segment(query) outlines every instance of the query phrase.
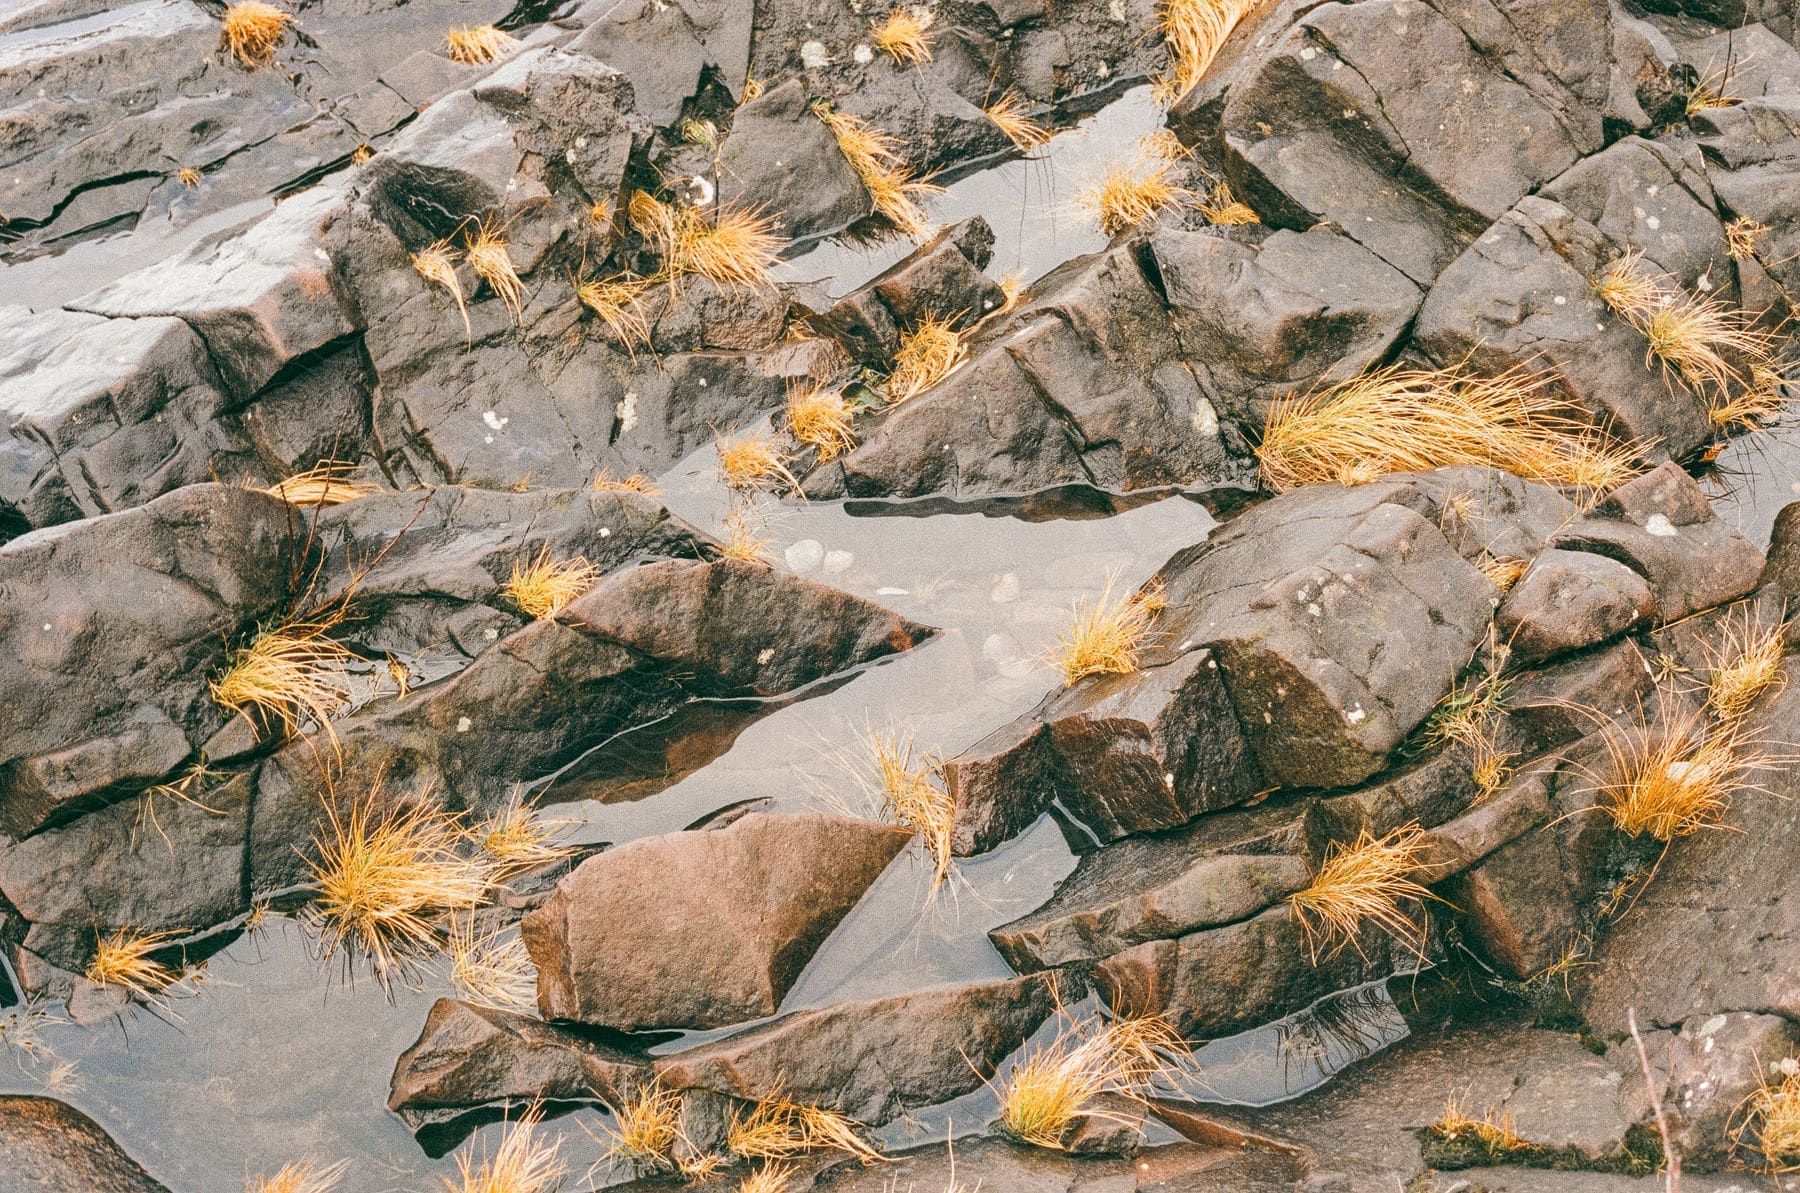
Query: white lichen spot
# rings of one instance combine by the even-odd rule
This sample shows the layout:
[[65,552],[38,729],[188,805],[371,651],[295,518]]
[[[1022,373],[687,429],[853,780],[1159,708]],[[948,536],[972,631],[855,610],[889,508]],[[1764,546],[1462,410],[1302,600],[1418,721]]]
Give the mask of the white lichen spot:
[[607,527],[600,527],[598,533],[600,538],[605,538],[610,537],[612,531]]
[[588,138],[585,134],[577,137],[574,143],[574,147],[579,150],[584,150],[588,144]]
[[823,43],[817,40],[809,40],[801,45],[801,55],[803,66],[808,69],[818,69],[828,66],[831,61],[830,55]]
[[691,205],[699,207],[706,207],[712,204],[716,191],[714,184],[703,176],[696,175],[689,179],[686,187],[688,199]]
[[1646,532],[1657,537],[1674,537],[1678,535],[1678,531],[1666,515],[1658,513],[1652,515],[1645,521],[1644,528]]
[[1646,227],[1652,230],[1656,230],[1660,228],[1660,219],[1655,216],[1651,216],[1645,220]]
[[1316,47],[1308,46],[1301,49],[1299,56],[1304,61],[1312,61],[1317,55],[1317,51]]
[[490,409],[482,413],[482,421],[491,429],[495,431],[500,431],[508,424],[509,418],[498,416],[496,411]]
[[1353,725],[1358,724],[1367,717],[1366,711],[1359,705],[1345,711],[1346,719],[1348,723]]
[[866,65],[874,59],[874,52],[871,46],[859,43],[852,49],[852,58],[858,65]]
[[1266,724],[1272,725],[1273,721],[1272,712],[1268,711],[1264,711],[1263,718]]
[[1109,14],[1112,20],[1121,23],[1126,23],[1129,19],[1124,0],[1110,0],[1109,7]]
[[1163,778],[1166,787],[1173,789],[1175,777],[1173,772],[1164,772]]
[[456,732],[461,733],[469,732],[472,728],[472,719],[465,715],[460,717],[456,725]]
[[1316,617],[1322,616],[1323,611],[1321,606],[1317,602],[1307,604],[1307,611],[1309,615]]
[[620,434],[629,434],[638,423],[637,410],[638,396],[633,392],[628,392],[622,400],[616,404],[615,412],[620,426]]
[[1556,295],[1553,300],[1554,305],[1563,306],[1567,304],[1567,297],[1563,295]]
[[759,666],[765,666],[771,662],[775,654],[774,649],[772,647],[761,650],[756,657],[756,661]]
[[1219,428],[1219,424],[1215,409],[1208,399],[1201,398],[1197,403],[1191,419],[1191,427],[1197,434],[1209,437],[1217,435]]

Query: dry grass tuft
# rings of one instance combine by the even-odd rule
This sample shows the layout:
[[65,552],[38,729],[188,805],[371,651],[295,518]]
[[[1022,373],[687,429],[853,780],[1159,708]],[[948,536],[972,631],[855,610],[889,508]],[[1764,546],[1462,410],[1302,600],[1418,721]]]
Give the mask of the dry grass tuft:
[[928,317],[900,333],[900,345],[894,357],[893,367],[886,385],[886,394],[890,405],[911,399],[949,376],[966,358],[968,349],[963,336],[954,326],[956,315],[946,318]]
[[1175,163],[1162,154],[1142,150],[1130,160],[1118,160],[1111,163],[1101,177],[1075,196],[1076,203],[1094,214],[1103,233],[1110,236],[1146,223],[1169,205],[1193,201],[1194,195],[1175,181]]
[[679,1127],[681,1100],[677,1092],[663,1089],[659,1082],[653,1081],[616,1106],[607,1105],[615,1123],[601,1128],[607,1135],[601,1141],[606,1148],[608,1156],[636,1164],[665,1165],[681,1136]]
[[1264,0],[1159,0],[1158,15],[1168,52],[1168,69],[1153,82],[1157,101],[1167,105],[1177,101],[1201,81],[1226,40],[1242,20]]
[[500,929],[478,934],[473,917],[455,920],[446,943],[449,979],[455,996],[472,1005],[508,1012],[533,1012],[536,1008],[536,970],[519,936]]
[[1756,327],[1754,315],[1733,309],[1721,300],[1702,300],[1680,297],[1649,314],[1640,327],[1648,343],[1648,360],[1658,360],[1666,372],[1673,372],[1708,401],[1723,403],[1728,400],[1733,388],[1748,385],[1747,362],[1769,360],[1775,340],[1773,333]]
[[1076,603],[1068,629],[1061,634],[1051,655],[1067,686],[1096,674],[1131,674],[1138,669],[1140,652],[1152,637],[1152,624],[1166,602],[1160,587],[1153,583],[1116,601],[1112,595],[1117,576],[1111,576],[1097,599],[1082,598]]
[[465,836],[455,816],[427,802],[377,814],[378,790],[373,790],[352,808],[347,818],[328,805],[329,837],[313,839],[318,861],[307,860],[317,892],[316,917],[328,955],[342,950],[368,958],[383,986],[412,958],[434,952],[440,940],[431,915],[441,911],[471,911],[480,904],[492,886],[487,868],[460,855],[457,848]]
[[464,321],[466,336],[472,338],[472,330],[463,293],[455,267],[455,252],[447,238],[435,242],[411,255],[411,262],[418,274],[428,283],[438,285],[450,292]]
[[747,1176],[739,1183],[736,1193],[786,1193],[791,1180],[792,1170],[787,1166],[772,1164],[766,1164]]
[[1198,210],[1212,225],[1224,226],[1260,224],[1260,219],[1255,210],[1235,198],[1227,182],[1221,179],[1210,190],[1206,198],[1198,204]]
[[561,1136],[546,1140],[536,1134],[543,1115],[540,1107],[534,1105],[507,1128],[502,1142],[491,1160],[484,1153],[477,1161],[472,1148],[457,1155],[458,1179],[443,1178],[448,1193],[551,1193],[560,1187],[566,1169],[560,1158]]
[[446,46],[450,59],[458,64],[479,65],[491,63],[518,41],[516,37],[490,24],[476,26],[454,26],[446,33]]
[[876,210],[900,231],[916,240],[923,240],[931,234],[932,226],[921,205],[928,196],[943,193],[943,188],[925,180],[914,179],[896,140],[859,117],[835,111],[824,105],[814,109],[833,134],[841,151],[869,194]]
[[1694,82],[1688,93],[1685,106],[1685,114],[1690,118],[1704,111],[1732,106],[1741,102],[1741,98],[1729,93],[1730,64],[1725,67],[1710,71]]
[[1446,1142],[1476,1142],[1492,1157],[1531,1147],[1529,1143],[1516,1133],[1510,1115],[1489,1109],[1479,1118],[1472,1117],[1462,1109],[1456,1096],[1452,1095],[1447,1101],[1444,1113],[1439,1119],[1426,1127],[1427,1132]]
[[1547,389],[1545,376],[1515,369],[1491,378],[1469,376],[1457,370],[1417,370],[1395,364],[1307,395],[1285,397],[1272,404],[1258,451],[1265,482],[1278,493],[1309,483],[1365,483],[1387,473],[1468,464],[1492,466],[1527,477],[1603,493],[1638,472],[1633,445],[1613,443],[1591,427],[1567,416]]
[[709,1180],[729,1163],[729,1157],[713,1152],[684,1154],[676,1158],[675,1165],[679,1175],[690,1182],[701,1183]]
[[348,1160],[322,1167],[316,1160],[286,1164],[272,1176],[255,1178],[246,1184],[246,1193],[333,1193],[348,1168]]
[[1044,125],[1026,114],[1026,100],[1015,90],[1010,89],[986,107],[985,113],[995,125],[1018,149],[1028,152],[1048,142],[1053,134]]
[[350,703],[353,693],[344,665],[357,657],[346,647],[327,635],[345,619],[341,606],[312,620],[289,620],[263,627],[247,645],[233,652],[223,673],[209,684],[213,700],[233,713],[256,709],[266,721],[279,721],[285,737],[295,734],[307,719],[332,736],[330,717]]
[[475,273],[503,303],[515,322],[522,325],[523,285],[510,258],[504,227],[490,218],[478,224],[473,238],[465,237],[465,255]]
[[1724,401],[1712,400],[1708,407],[1709,418],[1715,427],[1725,431],[1735,426],[1748,430],[1758,430],[1765,424],[1778,419],[1786,413],[1790,381],[1772,360],[1753,362],[1749,368],[1749,384],[1738,393]]
[[180,184],[186,189],[196,189],[202,181],[202,174],[200,170],[194,167],[181,167],[177,173],[177,178]]
[[632,492],[653,496],[657,495],[660,491],[655,481],[646,475],[634,473],[622,478],[613,477],[609,469],[603,468],[592,481],[592,488],[599,491]]
[[1746,1136],[1753,1136],[1756,1148],[1764,1159],[1766,1172],[1773,1174],[1800,1172],[1800,1062],[1788,1057],[1772,1066],[1772,1079],[1765,1082],[1745,1100],[1744,1107],[1747,1113],[1737,1132],[1739,1144],[1743,1143]]
[[1768,233],[1768,227],[1749,217],[1737,217],[1724,225],[1729,255],[1735,260],[1741,261],[1751,259],[1755,254],[1758,238]]
[[722,557],[763,564],[770,562],[768,553],[774,542],[767,534],[769,518],[762,508],[752,500],[734,501],[722,520],[725,537],[720,550]]
[[148,1000],[174,983],[178,976],[148,955],[173,940],[175,933],[161,932],[136,934],[129,928],[122,927],[108,937],[101,937],[97,932],[94,952],[84,972],[85,978],[98,985],[120,988],[137,997]]
[[748,1159],[778,1160],[811,1151],[834,1150],[856,1157],[866,1164],[883,1161],[881,1153],[864,1139],[858,1123],[837,1111],[793,1102],[785,1098],[777,1097],[755,1103],[748,1112],[734,1112],[727,1130],[727,1146],[732,1153]]
[[1776,621],[1763,625],[1758,623],[1751,607],[1746,605],[1740,618],[1723,617],[1721,640],[1708,646],[1707,707],[1718,720],[1728,722],[1737,721],[1762,694],[1785,687],[1786,622]]
[[357,467],[352,463],[328,460],[268,487],[256,489],[294,506],[309,507],[333,506],[358,499],[380,491],[378,485],[353,479],[347,475]]
[[896,7],[880,25],[871,27],[870,35],[875,47],[901,65],[922,63],[931,59],[930,32],[934,17],[928,9]]
[[933,780],[937,769],[930,759],[915,760],[912,735],[897,729],[884,734],[871,729],[870,739],[886,817],[918,833],[934,865],[932,889],[936,891],[949,876],[953,862],[952,839],[955,821],[955,803],[951,796]]
[[560,822],[546,820],[525,803],[523,789],[515,785],[504,806],[469,831],[470,840],[491,860],[495,882],[562,860],[574,852],[574,848],[554,843],[562,826]]
[[653,283],[648,279],[619,275],[603,280],[597,279],[579,282],[576,287],[576,295],[579,302],[595,314],[633,358],[638,345],[648,346],[651,338],[649,322],[637,305]]
[[554,560],[546,543],[536,555],[522,567],[515,562],[504,592],[526,616],[534,620],[552,618],[563,608],[590,588],[600,573],[599,567],[581,556]]
[[270,62],[286,28],[293,19],[292,14],[263,0],[241,0],[227,6],[223,17],[222,37],[226,50],[241,62],[253,68]]
[[1607,759],[1602,770],[1588,773],[1589,784],[1582,791],[1597,796],[1597,806],[1612,818],[1617,829],[1631,837],[1648,835],[1665,843],[1717,824],[1738,792],[1758,789],[1753,780],[1755,773],[1773,768],[1774,761],[1730,726],[1709,726],[1703,714],[1697,713],[1656,726],[1616,726],[1609,723],[1601,730]]
[[758,430],[739,435],[731,439],[720,437],[715,440],[715,451],[721,476],[727,486],[738,492],[750,492],[784,486],[792,490],[798,489],[799,481],[789,469],[781,444],[769,432]]
[[375,153],[372,147],[366,142],[358,145],[352,152],[350,156],[351,163],[355,165],[361,165],[371,160]]
[[1377,838],[1366,826],[1351,844],[1333,842],[1310,885],[1287,899],[1306,939],[1309,952],[1316,965],[1322,954],[1333,957],[1348,945],[1356,945],[1364,923],[1372,922],[1422,956],[1425,928],[1408,914],[1402,903],[1434,898],[1414,877],[1420,870],[1419,854],[1424,847],[1425,832],[1415,821]]
[[675,274],[693,273],[718,283],[753,286],[767,284],[769,271],[777,264],[786,241],[774,233],[774,220],[758,209],[720,207],[710,220],[692,207],[679,211],[670,245],[669,268]]
[[1060,1150],[1070,1129],[1081,1116],[1110,1117],[1095,1105],[1103,1094],[1115,1094],[1140,1101],[1147,1097],[1161,1077],[1171,1072],[1191,1055],[1188,1044],[1162,1017],[1122,1018],[1104,1024],[1067,1022],[1054,1040],[1023,1054],[996,1089],[1000,1104],[999,1130],[1022,1142]]
[[1484,574],[1503,592],[1509,591],[1522,577],[1529,566],[1529,560],[1515,556],[1490,556],[1484,556],[1479,565]]
[[1671,301],[1673,296],[1657,277],[1644,268],[1642,249],[1634,249],[1612,264],[1603,276],[1591,283],[1596,293],[1610,310],[1636,324],[1642,323]]
[[820,461],[827,462],[857,446],[850,405],[841,392],[821,383],[802,383],[790,386],[787,402],[787,417],[790,432],[797,442],[814,448]]

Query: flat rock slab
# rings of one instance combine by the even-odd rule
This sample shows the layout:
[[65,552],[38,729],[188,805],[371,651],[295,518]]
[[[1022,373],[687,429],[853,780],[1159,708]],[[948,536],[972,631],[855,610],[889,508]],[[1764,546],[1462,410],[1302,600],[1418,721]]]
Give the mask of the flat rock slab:
[[655,1070],[666,1089],[703,1088],[751,1101],[783,1095],[804,1103],[832,1107],[867,1125],[881,1125],[911,1110],[941,1103],[981,1087],[1001,1060],[1019,1048],[1072,991],[1045,975],[938,988],[794,1013],[744,1033],[659,1058]]
[[539,972],[539,1003],[544,1015],[622,1029],[666,1027],[712,1028],[772,1014],[813,953],[909,840],[911,833],[870,822],[831,815],[758,814],[743,817],[724,828],[674,833],[634,841],[591,858],[560,882],[548,901],[521,921],[526,946]]
[[0,1190],[4,1193],[48,1193],[79,1190],[110,1193],[169,1193],[165,1186],[153,1179],[91,1118],[60,1101],[45,1097],[9,1095],[0,1098]]

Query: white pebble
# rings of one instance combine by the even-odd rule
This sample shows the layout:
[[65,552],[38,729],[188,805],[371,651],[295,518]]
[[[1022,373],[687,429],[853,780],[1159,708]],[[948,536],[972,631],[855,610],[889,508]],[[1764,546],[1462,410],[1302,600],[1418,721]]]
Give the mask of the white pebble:
[[1019,599],[1023,588],[1018,577],[1015,573],[1008,572],[997,576],[990,592],[990,599],[995,603],[1010,603]]
[[817,539],[802,539],[787,547],[784,553],[784,557],[789,570],[796,573],[810,572],[820,567],[825,557],[825,549]]
[[824,570],[828,573],[840,573],[846,571],[853,565],[854,557],[851,552],[843,550],[833,550],[826,553],[823,562]]

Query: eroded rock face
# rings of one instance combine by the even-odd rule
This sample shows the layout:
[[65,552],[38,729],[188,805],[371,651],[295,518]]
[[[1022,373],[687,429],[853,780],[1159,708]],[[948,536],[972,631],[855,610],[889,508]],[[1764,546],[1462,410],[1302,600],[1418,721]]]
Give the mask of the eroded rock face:
[[651,1079],[649,1064],[639,1058],[530,1017],[476,1006],[452,999],[435,1001],[417,1040],[396,1061],[387,1105],[415,1128],[491,1102],[532,1102],[597,1098],[617,1106]]
[[294,573],[306,563],[304,529],[293,510],[272,497],[231,486],[200,484],[135,509],[39,532],[0,547],[0,642],[0,685],[9,714],[0,726],[0,827],[15,835],[37,830],[65,809],[167,773],[225,719],[206,692],[235,633],[284,606]]
[[666,1027],[713,1028],[773,1013],[807,960],[911,837],[903,830],[837,816],[756,814],[719,829],[674,833],[629,843],[592,858],[559,883],[555,894],[522,921],[523,938],[539,972],[539,1003],[544,1015],[623,1029]]
[[0,1099],[0,1162],[6,1175],[0,1180],[8,1190],[107,1190],[111,1193],[168,1193],[165,1187],[150,1176],[92,1119],[57,1099],[10,1094]]
[[705,1088],[748,1101],[783,1095],[805,1103],[832,1107],[868,1125],[881,1125],[909,1110],[944,1102],[975,1089],[1050,1016],[1059,1001],[1077,997],[1080,991],[1041,976],[939,988],[794,1013],[746,1032],[657,1059],[655,1072],[667,1089]]

